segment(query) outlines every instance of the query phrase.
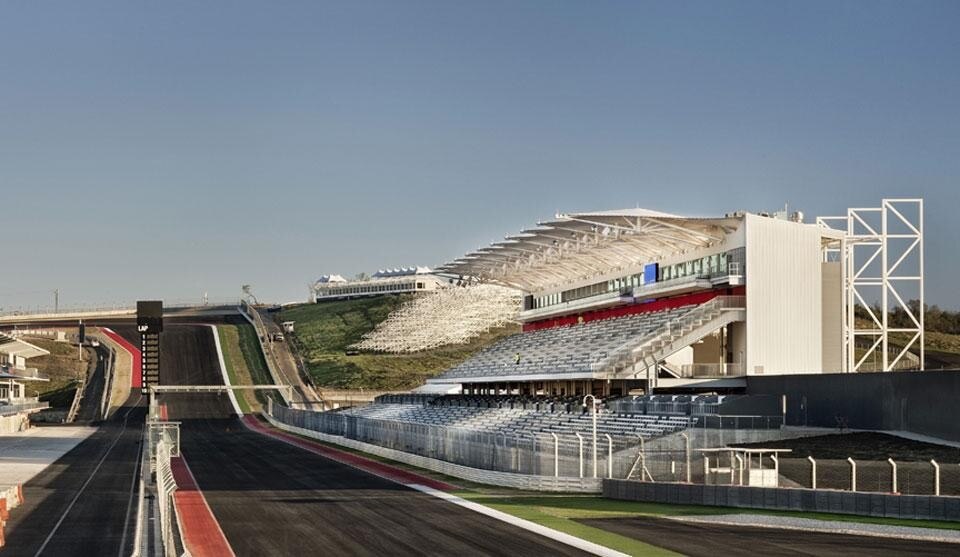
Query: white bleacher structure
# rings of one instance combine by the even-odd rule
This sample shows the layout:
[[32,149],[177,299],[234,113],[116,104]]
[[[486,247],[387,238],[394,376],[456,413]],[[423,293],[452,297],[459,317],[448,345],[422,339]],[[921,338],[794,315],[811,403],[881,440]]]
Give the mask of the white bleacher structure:
[[514,289],[490,284],[480,284],[465,286],[451,286],[426,292],[411,300],[405,302],[352,348],[362,350],[393,353],[404,353],[415,352],[453,344],[463,344],[493,328],[500,327],[516,321],[520,307],[521,297],[520,292]]
[[661,329],[678,316],[696,306],[682,306],[680,308],[593,321],[579,325],[541,330],[510,336],[486,348],[465,362],[449,370],[444,374],[445,378],[456,378],[468,381],[483,377],[511,378],[509,380],[542,379],[556,374],[577,373],[591,373],[595,366],[602,363],[633,339],[642,338]]
[[[489,397],[477,397],[472,402],[469,398],[442,397],[417,403],[391,403],[389,396],[380,398],[376,404],[343,410],[343,414],[368,419],[479,431],[510,436],[554,433],[570,442],[575,434],[592,434],[592,416],[573,401],[565,403],[531,402],[524,404],[501,397],[503,407],[469,406],[465,404],[491,404],[494,399]],[[690,416],[678,413],[657,415],[633,413],[619,413],[604,409],[598,413],[597,430],[599,435],[610,434],[619,445],[628,446],[635,445],[638,437],[649,439],[683,430],[690,425]]]

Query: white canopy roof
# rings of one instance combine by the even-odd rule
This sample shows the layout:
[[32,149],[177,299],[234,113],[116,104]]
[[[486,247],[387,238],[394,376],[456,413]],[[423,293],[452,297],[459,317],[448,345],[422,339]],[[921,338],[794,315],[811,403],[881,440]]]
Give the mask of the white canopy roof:
[[603,274],[621,268],[655,261],[666,256],[723,242],[727,234],[739,226],[742,216],[716,217],[686,217],[640,208],[555,215],[553,219],[492,244],[438,268],[439,272],[475,278],[529,291],[533,291]]
[[18,356],[27,359],[38,356],[49,355],[48,351],[27,342],[23,341],[2,333],[0,333],[0,353],[10,356]]

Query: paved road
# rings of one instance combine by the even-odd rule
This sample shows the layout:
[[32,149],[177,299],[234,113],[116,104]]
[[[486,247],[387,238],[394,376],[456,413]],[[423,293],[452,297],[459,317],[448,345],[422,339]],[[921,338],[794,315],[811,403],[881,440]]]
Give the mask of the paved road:
[[7,545],[2,551],[3,557],[44,555],[55,556],[128,555],[132,546],[136,509],[135,493],[142,428],[146,410],[138,393],[132,393],[126,404],[109,420],[103,423],[96,432],[24,485],[25,504],[12,512],[7,527]]
[[767,557],[777,557],[821,555],[837,555],[871,557],[910,555],[956,555],[960,550],[960,545],[953,544],[838,534],[832,534],[781,529],[700,524],[648,517],[637,518],[583,519],[579,522],[694,557],[739,556],[763,555]]
[[88,377],[75,421],[82,423],[88,423],[96,421],[100,419],[100,414],[102,398],[105,386],[105,368],[109,351],[104,346],[95,347],[95,352],[98,359],[96,367],[92,374]]
[[282,332],[281,327],[274,320],[274,316],[264,310],[257,309],[257,314],[267,333],[267,337],[264,342],[269,353],[265,356],[271,359],[275,367],[285,383],[292,386],[292,392],[289,405],[296,408],[314,408],[318,410],[322,410],[322,403],[311,387],[307,385],[304,376],[300,373],[296,358],[292,352],[291,339],[277,343],[272,340],[274,334]]
[[[214,399],[179,393],[168,397],[170,419],[183,419],[181,449],[236,555],[511,555],[581,555],[580,551],[528,532],[248,430],[235,418],[225,398]],[[174,384],[195,381],[205,384],[221,383],[218,363],[205,352],[212,348],[212,333],[208,327],[176,326],[164,330],[162,341],[163,359],[167,350],[178,353],[180,357],[163,360],[165,383]]]

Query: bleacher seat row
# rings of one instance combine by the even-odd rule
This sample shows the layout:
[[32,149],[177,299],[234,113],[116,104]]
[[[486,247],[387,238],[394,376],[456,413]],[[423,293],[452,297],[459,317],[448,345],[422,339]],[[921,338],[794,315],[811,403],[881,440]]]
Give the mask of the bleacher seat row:
[[521,298],[518,291],[496,285],[483,284],[467,287],[445,288],[424,293],[405,303],[352,347],[361,350],[395,353],[417,352],[451,344],[462,344],[493,328],[503,326],[515,320],[520,308]]
[[[401,422],[500,434],[511,436],[528,436],[532,434],[556,434],[571,437],[578,433],[587,436],[592,435],[592,413],[581,411],[579,404],[575,406],[577,410],[568,412],[553,412],[524,408],[518,403],[510,407],[487,407],[445,404],[443,400],[451,397],[440,397],[429,400],[427,396],[419,404],[410,399],[404,403],[389,403],[382,397],[372,405],[341,410],[342,414],[369,419]],[[599,435],[610,434],[614,439],[618,447],[635,445],[638,437],[651,438],[663,436],[689,427],[690,421],[689,416],[675,415],[651,415],[619,413],[604,409],[597,415],[597,430]]]
[[445,372],[443,378],[457,378],[490,377],[502,375],[573,373],[590,373],[593,365],[635,340],[638,343],[693,307],[685,306],[673,309],[632,315],[516,334],[505,338],[484,349],[469,359]]

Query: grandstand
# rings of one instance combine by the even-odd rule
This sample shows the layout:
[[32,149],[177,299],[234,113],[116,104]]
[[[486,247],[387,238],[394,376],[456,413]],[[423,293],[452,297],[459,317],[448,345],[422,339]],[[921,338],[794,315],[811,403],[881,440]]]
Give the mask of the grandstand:
[[[528,397],[490,396],[423,396],[385,395],[377,398],[376,404],[342,410],[342,414],[361,418],[501,434],[510,436],[553,433],[570,439],[578,433],[585,435],[592,434],[592,416],[577,399],[569,397],[552,399]],[[597,431],[599,435],[611,435],[616,447],[627,447],[635,445],[638,437],[650,439],[667,435],[686,429],[691,424],[691,417],[679,412],[655,414],[632,412],[617,412],[602,407],[597,414]]]
[[421,351],[452,344],[463,344],[489,330],[515,321],[520,308],[520,293],[513,289],[495,285],[480,284],[470,286],[438,288],[406,302],[372,331],[364,335],[363,340],[353,345],[354,349],[392,353],[405,353]]
[[335,274],[322,276],[312,285],[313,301],[318,302],[329,300],[338,300],[394,294],[428,292],[447,285],[448,281],[434,275],[433,271],[427,267],[416,266],[407,268],[381,269],[368,278],[359,278],[355,280],[348,280],[340,275]]
[[[642,209],[563,214],[436,269],[459,280],[501,285],[522,291],[521,333],[504,338],[428,382],[461,386],[465,394],[569,396],[618,396],[661,389],[725,392],[743,391],[746,376],[855,371],[866,357],[853,348],[868,333],[874,348],[887,349],[887,334],[894,331],[879,319],[871,332],[852,324],[856,306],[864,301],[855,279],[872,263],[882,261],[882,302],[902,299],[890,280],[919,281],[922,297],[922,258],[909,250],[922,245],[922,228],[910,224],[907,208],[917,208],[922,223],[922,200],[884,200],[882,208],[849,210],[845,230],[829,227],[827,218],[805,224],[802,214],[732,212],[720,217],[686,217]],[[903,255],[888,254],[887,224],[861,231],[867,212],[887,223],[899,219],[908,231],[895,237],[917,240]],[[892,369],[907,358],[907,345],[899,354],[883,357],[884,369]],[[922,330],[895,330],[915,335],[921,345],[916,367],[923,368]],[[919,273],[895,278],[905,263],[919,264]],[[878,253],[861,258],[856,250],[866,244]]]

